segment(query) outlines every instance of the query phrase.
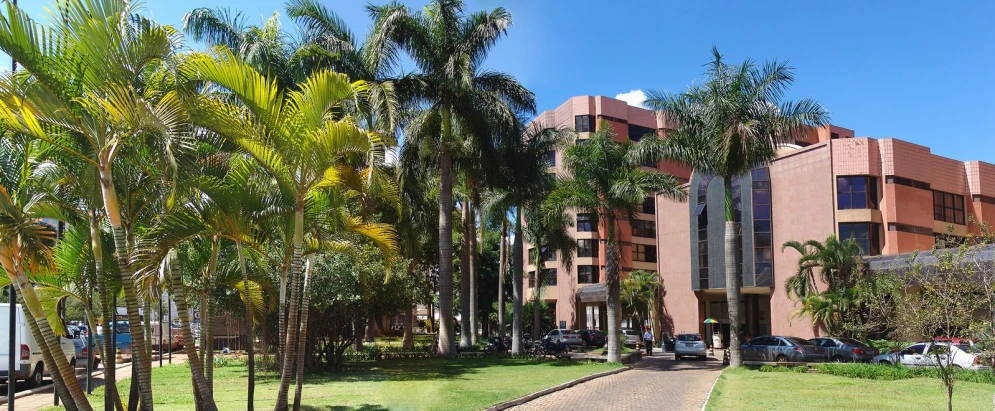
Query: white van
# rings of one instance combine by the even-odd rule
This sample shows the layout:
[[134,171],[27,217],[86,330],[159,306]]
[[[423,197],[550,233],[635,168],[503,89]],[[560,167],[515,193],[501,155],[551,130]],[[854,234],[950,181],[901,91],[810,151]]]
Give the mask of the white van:
[[[21,305],[16,305],[16,338],[15,345],[20,349],[14,354],[19,356],[15,363],[19,365],[14,374],[16,380],[27,380],[28,385],[35,387],[41,384],[44,376],[49,375],[50,368],[44,364],[40,347],[32,335],[25,318]],[[10,315],[9,310],[11,306],[7,303],[1,303],[0,308],[0,381],[6,383],[10,374],[8,369],[9,357],[9,343]],[[70,365],[75,369],[76,360],[75,353],[75,346],[70,338],[58,337],[60,347]]]

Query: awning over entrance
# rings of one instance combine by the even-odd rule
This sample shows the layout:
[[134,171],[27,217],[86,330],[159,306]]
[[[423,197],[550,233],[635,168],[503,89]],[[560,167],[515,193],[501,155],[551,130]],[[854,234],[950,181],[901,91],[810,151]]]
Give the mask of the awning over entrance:
[[607,290],[608,292],[607,284],[603,283],[582,286],[576,292],[576,296],[579,302],[583,302],[587,303],[594,302],[607,302]]

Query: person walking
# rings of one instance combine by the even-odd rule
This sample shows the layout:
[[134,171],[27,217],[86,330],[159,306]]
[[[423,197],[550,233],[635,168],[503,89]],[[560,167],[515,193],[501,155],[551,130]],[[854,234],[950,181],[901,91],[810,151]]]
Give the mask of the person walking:
[[649,327],[645,327],[645,331],[643,335],[643,341],[646,348],[646,355],[651,357],[653,346],[653,334]]

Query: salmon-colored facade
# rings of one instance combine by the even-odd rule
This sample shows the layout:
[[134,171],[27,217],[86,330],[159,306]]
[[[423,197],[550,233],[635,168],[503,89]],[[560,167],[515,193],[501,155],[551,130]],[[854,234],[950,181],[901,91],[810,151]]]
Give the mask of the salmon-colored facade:
[[[549,270],[543,282],[541,297],[554,308],[557,326],[568,328],[604,328],[606,319],[604,301],[584,301],[578,298],[578,291],[583,288],[605,283],[605,225],[595,217],[590,220],[582,219],[588,213],[582,213],[579,221],[577,210],[568,210],[575,223],[568,231],[587,251],[581,251],[572,257],[572,266],[566,268],[561,255],[551,255],[545,258],[543,270]],[[603,96],[579,96],[570,99],[555,109],[543,112],[533,121],[545,126],[567,128],[577,132],[577,144],[606,124],[611,127],[617,141],[634,141],[646,134],[664,135],[671,128],[666,119],[649,110],[629,105],[623,101]],[[633,222],[622,220],[617,225],[618,238],[621,246],[621,262],[623,274],[635,270],[657,271],[656,209],[657,200],[651,197],[634,217],[638,228],[633,231]],[[535,290],[536,267],[529,256],[536,246],[526,243],[525,268],[526,298],[530,301]],[[664,171],[686,180],[690,175],[690,169],[664,162],[645,169]],[[549,171],[564,176],[567,172],[563,166],[563,157],[566,147],[557,150]]]
[[[978,161],[963,162],[931,154],[929,148],[896,139],[852,138],[852,130],[827,125],[808,139],[781,148],[779,159],[766,168],[770,184],[752,179],[751,190],[742,189],[743,275],[743,330],[750,336],[772,334],[810,337],[820,334],[807,318],[791,318],[797,303],[787,298],[782,284],[797,271],[798,253],[791,249],[781,252],[781,245],[788,241],[824,240],[830,233],[842,238],[856,238],[868,255],[889,255],[931,249],[939,241],[950,245],[967,235],[981,231],[976,221],[995,220],[995,165]],[[728,328],[721,236],[710,235],[713,224],[701,229],[712,218],[701,212],[713,198],[711,184],[699,176],[692,176],[689,186],[691,198],[687,204],[658,198],[657,216],[660,271],[666,290],[663,305],[672,332],[708,332],[701,322],[710,316],[721,323],[716,329],[728,342]],[[698,237],[706,237],[699,246],[691,247]],[[696,199],[694,192],[700,187],[704,194]],[[764,209],[769,202],[769,222]]]

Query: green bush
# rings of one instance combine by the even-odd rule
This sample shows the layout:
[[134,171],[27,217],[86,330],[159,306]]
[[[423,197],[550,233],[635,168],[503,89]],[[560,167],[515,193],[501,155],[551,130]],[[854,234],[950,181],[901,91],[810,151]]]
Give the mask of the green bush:
[[795,366],[791,367],[787,366],[771,365],[762,365],[759,370],[761,372],[786,372],[805,373],[809,370],[807,366]]
[[[896,380],[914,378],[941,378],[940,369],[932,367],[909,367],[898,365],[861,364],[823,364],[818,367],[819,372],[842,377],[879,380]],[[957,369],[954,373],[954,378],[959,381],[982,383],[995,385],[995,372],[990,369],[976,371]]]
[[888,340],[883,339],[881,340],[867,340],[866,343],[874,348],[878,349],[880,352],[885,353],[895,350],[899,350],[909,346],[913,344],[912,342]]

